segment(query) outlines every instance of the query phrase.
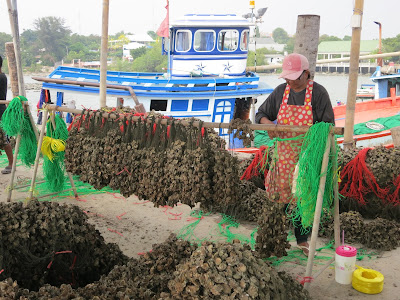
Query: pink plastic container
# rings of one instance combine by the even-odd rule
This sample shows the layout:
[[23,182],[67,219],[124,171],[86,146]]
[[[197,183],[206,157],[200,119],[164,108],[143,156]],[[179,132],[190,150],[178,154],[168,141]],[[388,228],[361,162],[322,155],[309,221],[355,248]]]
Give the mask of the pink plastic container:
[[337,283],[344,284],[351,284],[352,280],[352,275],[355,269],[356,258],[357,250],[356,248],[348,245],[344,245],[336,248],[335,259],[335,279]]

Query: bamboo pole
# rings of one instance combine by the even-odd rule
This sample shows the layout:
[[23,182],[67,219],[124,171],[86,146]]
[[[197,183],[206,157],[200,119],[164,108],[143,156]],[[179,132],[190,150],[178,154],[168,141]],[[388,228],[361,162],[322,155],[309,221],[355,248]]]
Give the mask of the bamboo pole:
[[13,189],[14,191],[14,177],[15,179],[16,166],[17,158],[19,150],[21,138],[21,134],[18,134],[16,139],[16,143],[14,151],[13,162],[9,187],[7,198],[7,202],[11,202],[12,194]]
[[[335,245],[335,249],[340,246],[340,222],[339,201],[338,180],[338,178],[339,174],[335,174],[334,181],[333,191],[334,193],[334,233]],[[334,155],[336,154],[336,143],[335,136],[331,134],[331,154]],[[333,169],[337,171],[337,160],[333,160]]]
[[356,99],[357,87],[358,74],[361,31],[362,18],[363,10],[364,0],[356,0],[355,3],[354,13],[352,19],[352,37],[350,57],[349,78],[348,90],[347,97],[346,105],[345,126],[344,140],[343,145],[344,149],[349,149],[353,147],[354,121]]
[[103,0],[102,24],[101,47],[100,70],[100,106],[101,108],[106,106],[106,94],[107,86],[106,88],[107,80],[107,63],[108,41],[108,32],[109,10],[109,0]]
[[30,189],[29,194],[29,199],[32,200],[33,198],[33,193],[35,185],[36,178],[39,164],[39,160],[41,149],[42,144],[44,136],[46,129],[46,123],[48,114],[48,110],[46,108],[43,113],[43,117],[42,128],[40,134],[40,136],[38,142],[37,150],[34,167],[34,171]]
[[[320,171],[321,176],[319,184],[319,188],[317,198],[314,215],[314,219],[313,224],[311,238],[305,276],[306,278],[311,277],[312,273],[313,262],[316,249],[316,243],[318,235],[321,214],[324,194],[326,181],[326,173],[328,165],[329,160],[329,156],[331,149],[331,141],[332,139],[330,134],[327,140],[326,146],[322,162],[321,169],[321,173]],[[304,288],[308,288],[311,282],[305,282]]]
[[[387,57],[400,56],[400,51],[398,52],[393,52],[380,54],[376,54],[359,56],[359,60],[369,59],[376,58],[382,58]],[[316,62],[317,66],[318,64],[331,63],[342,62],[346,62],[350,61],[350,57],[342,57],[344,58],[327,59],[317,60]],[[266,65],[258,66],[257,69],[259,71],[275,69],[279,69],[282,68],[282,64],[272,64],[270,65]],[[255,71],[254,67],[250,66],[245,68],[248,71]]]
[[73,192],[74,192],[74,195],[77,200],[78,196],[78,195],[75,184],[74,183],[73,178],[70,172],[67,172],[67,174],[69,178]]
[[26,97],[24,82],[21,62],[20,47],[19,31],[18,18],[17,5],[17,1],[15,0],[11,3],[11,0],[7,0],[7,4],[8,8],[10,22],[13,39],[15,53],[17,68],[18,76],[18,80],[19,94]]
[[[249,128],[253,130],[262,130],[273,131],[290,132],[303,133],[308,132],[309,126],[299,126],[281,125],[259,124],[250,124]],[[50,110],[54,110],[76,114],[81,114],[82,110],[73,109],[65,107],[61,107],[54,105],[47,105],[46,109]],[[203,122],[202,126],[205,128],[219,128],[228,129],[230,125],[227,123]],[[101,112],[101,117],[106,118],[116,119],[120,117],[114,113]],[[333,133],[339,135],[343,134],[344,129],[340,127],[333,127]],[[185,126],[189,126],[191,123],[187,121],[183,120],[176,120],[180,123]],[[159,124],[168,124],[168,119],[162,119]],[[132,120],[137,121],[141,119],[141,117],[132,116]],[[195,126],[199,126],[200,122],[196,121],[192,123]],[[89,115],[99,112],[95,111],[89,111]],[[151,119],[147,121],[151,124]]]

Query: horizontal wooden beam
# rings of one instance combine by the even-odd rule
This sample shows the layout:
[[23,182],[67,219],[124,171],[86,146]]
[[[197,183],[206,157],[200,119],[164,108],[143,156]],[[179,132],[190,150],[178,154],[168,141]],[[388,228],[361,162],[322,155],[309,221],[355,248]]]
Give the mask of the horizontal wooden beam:
[[[282,132],[292,132],[303,133],[307,132],[310,126],[300,126],[280,125],[258,124],[250,124],[249,128],[253,130],[279,131]],[[49,110],[55,110],[70,113],[77,114],[81,114],[82,110],[73,109],[54,105],[46,105],[45,108]],[[220,128],[229,129],[229,123],[228,123],[203,122],[202,126],[206,128]],[[121,117],[113,113],[102,112],[101,115],[104,118],[108,118],[115,119]],[[334,127],[333,130],[334,134],[343,135],[344,128],[338,127]],[[191,123],[185,120],[178,120],[178,122],[185,126],[189,126]],[[159,122],[162,124],[167,124],[168,119],[164,119]],[[131,116],[132,120],[138,120],[142,117]],[[200,122],[196,121],[192,124],[198,127]],[[100,113],[95,111],[89,111],[89,114]],[[148,121],[150,124],[151,120]]]

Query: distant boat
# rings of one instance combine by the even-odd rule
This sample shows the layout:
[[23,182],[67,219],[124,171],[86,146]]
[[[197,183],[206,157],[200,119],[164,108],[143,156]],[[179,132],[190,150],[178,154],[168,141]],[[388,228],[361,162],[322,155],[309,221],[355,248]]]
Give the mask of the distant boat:
[[[357,102],[355,106],[354,124],[359,124],[363,123],[374,132],[360,135],[355,134],[355,139],[360,140],[370,140],[391,135],[391,131],[387,124],[389,123],[394,126],[400,126],[400,123],[396,122],[400,115],[400,69],[393,68],[393,73],[389,74],[382,74],[379,66],[376,71],[371,77],[371,80],[375,83],[372,85],[367,85],[368,88],[364,88],[367,92],[364,94],[370,94],[373,90],[374,95],[372,100]],[[344,127],[345,123],[346,105],[334,106],[335,121],[335,125],[339,127]],[[385,125],[372,121],[379,118],[385,118]],[[338,138],[339,143],[343,142],[343,138]]]
[[[163,38],[163,52],[168,55],[170,68],[167,73],[144,73],[111,71],[107,72],[107,84],[131,87],[140,103],[142,103],[147,112],[154,110],[175,118],[193,117],[210,122],[230,122],[231,118],[243,117],[243,110],[247,111],[247,119],[251,100],[259,96],[269,94],[274,90],[265,83],[261,82],[259,76],[252,72],[246,72],[246,68],[251,21],[232,14],[189,14],[171,23],[170,30],[170,39]],[[60,66],[45,79],[40,79],[43,83],[43,89],[50,89],[60,92],[99,93],[99,87],[85,86],[85,83],[100,83],[100,71],[91,69],[67,67]],[[133,104],[131,94],[126,90],[107,88],[107,94],[125,99],[124,103],[128,105]],[[221,128],[219,135],[228,135]]]

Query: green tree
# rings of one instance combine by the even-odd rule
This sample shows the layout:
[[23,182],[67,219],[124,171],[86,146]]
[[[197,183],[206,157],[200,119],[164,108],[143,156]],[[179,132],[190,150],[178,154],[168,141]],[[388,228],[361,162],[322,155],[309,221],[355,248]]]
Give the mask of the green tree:
[[[400,51],[400,35],[399,33],[396,37],[383,39],[382,42],[383,53],[384,52],[395,52]],[[400,59],[397,55],[396,57],[389,57],[385,58],[385,60],[389,60],[398,63],[400,60]]]
[[[268,54],[272,54],[277,53],[277,51],[270,49],[264,48],[263,48],[256,49],[256,52],[252,51],[250,51],[248,53],[247,62],[247,66],[254,66],[256,62],[256,64],[257,66],[264,65],[268,64],[267,63],[265,59],[265,55]],[[256,53],[256,57],[255,55]]]
[[272,35],[275,42],[281,44],[286,44],[289,39],[289,36],[287,32],[282,28],[278,27],[273,31]]
[[37,32],[30,29],[23,31],[20,36],[21,44],[21,58],[22,66],[25,67],[29,67],[33,65],[36,65],[37,60],[39,60],[35,57],[39,55],[40,44],[38,40]]
[[4,58],[6,57],[5,52],[5,43],[8,42],[12,42],[13,40],[11,35],[6,33],[0,32],[0,55]]
[[147,33],[152,39],[156,41],[159,37],[158,36],[156,33],[157,32],[151,31],[147,31]]
[[130,53],[133,59],[135,59],[139,57],[144,55],[147,51],[149,49],[145,46],[142,46],[142,47],[135,49],[130,50]]
[[345,41],[351,41],[352,37],[347,35],[345,35],[342,40]]
[[290,54],[291,53],[293,53],[294,49],[295,40],[295,36],[294,36],[290,38],[289,39],[286,44],[284,48],[284,51]]
[[330,36],[326,34],[322,35],[319,38],[319,43],[323,42],[324,41],[341,41],[341,39],[335,36]]
[[168,65],[167,56],[161,54],[161,41],[152,43],[152,48],[148,49],[145,54],[135,59],[132,63],[132,68],[134,71],[145,72],[164,72]]
[[68,39],[71,32],[65,25],[65,20],[58,17],[51,17],[47,17],[39,18],[34,21],[34,27],[37,32],[37,36],[42,48],[42,58],[43,64],[51,65],[60,60],[66,55]]

